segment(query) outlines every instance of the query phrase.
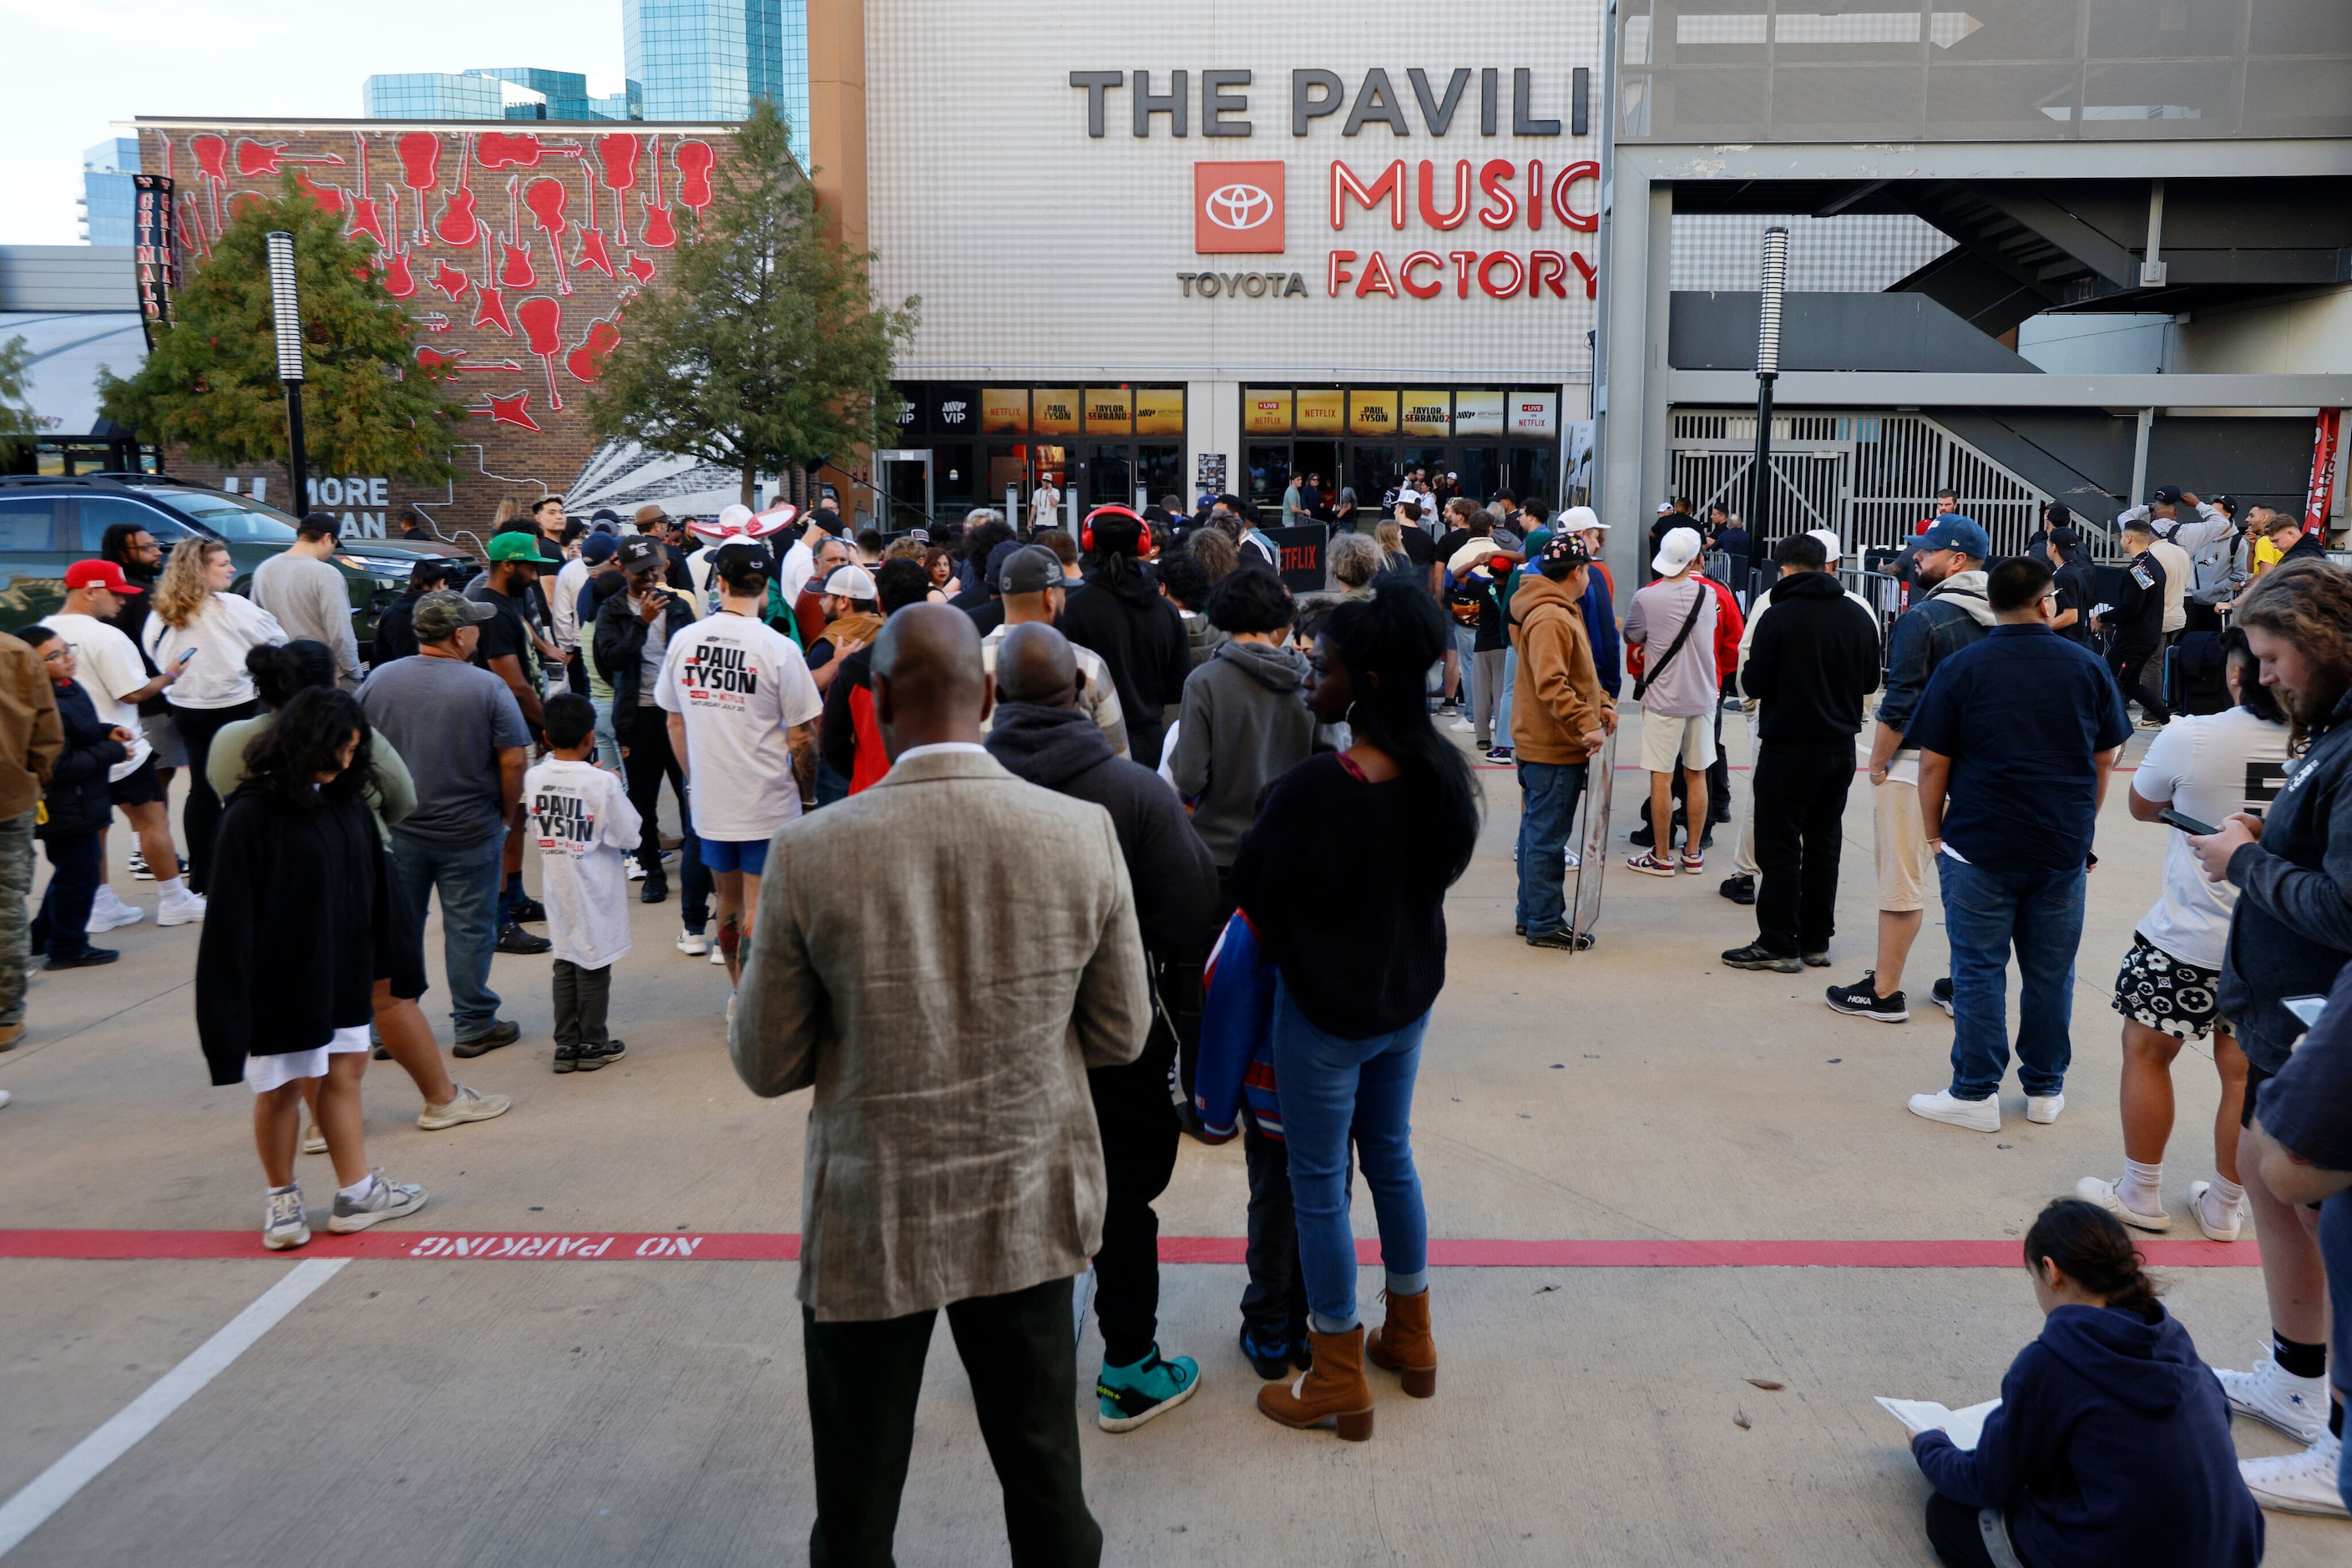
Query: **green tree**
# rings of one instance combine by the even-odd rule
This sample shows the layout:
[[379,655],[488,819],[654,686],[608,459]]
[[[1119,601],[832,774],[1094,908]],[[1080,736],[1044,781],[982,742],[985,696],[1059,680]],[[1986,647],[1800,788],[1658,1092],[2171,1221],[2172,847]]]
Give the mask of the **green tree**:
[[31,356],[26,339],[18,334],[0,343],[0,463],[14,463],[38,431],[37,416],[28,403],[25,382]]
[[872,258],[839,244],[817,216],[813,188],[790,156],[786,123],[772,105],[761,103],[737,132],[734,160],[714,174],[715,194],[698,233],[676,251],[667,279],[625,305],[620,342],[604,368],[590,405],[591,424],[600,437],[628,439],[652,450],[724,465],[740,472],[743,504],[754,504],[758,475],[806,467],[826,453],[881,445],[901,410],[890,383],[894,350],[915,330],[919,302],[911,296],[896,309],[877,305],[866,268]]
[[277,197],[247,203],[173,301],[171,323],[159,330],[142,368],[127,379],[100,371],[102,413],[153,443],[183,447],[196,459],[229,466],[288,461],[289,448],[283,389],[278,378],[266,236],[275,229],[293,234],[307,379],[302,392],[307,454],[312,472],[376,474],[415,479],[444,479],[455,474],[446,454],[464,406],[443,395],[443,372],[419,364],[414,354],[415,324],[404,308],[386,292],[373,265],[375,247],[342,237],[340,220],[298,191],[289,176]]

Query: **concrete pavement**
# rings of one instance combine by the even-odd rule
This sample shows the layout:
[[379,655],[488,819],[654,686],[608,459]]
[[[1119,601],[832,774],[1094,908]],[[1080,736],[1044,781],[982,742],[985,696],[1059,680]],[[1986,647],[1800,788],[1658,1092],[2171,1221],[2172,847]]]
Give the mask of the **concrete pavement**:
[[[1989,1396],[2040,1319],[2012,1268],[1444,1268],[1433,1287],[1444,1373],[1429,1403],[1381,1385],[1376,1437],[1362,1447],[1274,1427],[1250,1407],[1257,1380],[1233,1348],[1241,1268],[1195,1263],[1164,1268],[1161,1346],[1202,1359],[1202,1394],[1135,1435],[1085,1434],[1090,1493],[1116,1563],[1930,1563],[1917,1522],[1927,1491],[1876,1393],[1968,1403]],[[1951,1026],[1924,997],[1944,963],[1940,913],[1932,907],[1909,973],[1914,1019],[1895,1027],[1831,1015],[1820,992],[1871,964],[1874,885],[1867,781],[1851,797],[1835,966],[1793,977],[1724,971],[1715,955],[1753,933],[1751,915],[1715,895],[1731,859],[1727,834],[1703,878],[1641,879],[1621,866],[1638,773],[1620,774],[1618,848],[1601,947],[1580,956],[1529,951],[1510,934],[1511,774],[1489,769],[1483,848],[1449,905],[1450,973],[1425,1051],[1415,1131],[1434,1237],[2007,1241],[2083,1174],[2116,1174],[2115,967],[2154,893],[2163,833],[2107,806],[2079,972],[2069,1110],[2055,1127],[2027,1125],[2012,1079],[2001,1134],[1977,1136],[1910,1118],[1903,1097],[1945,1082]],[[396,1260],[352,1262],[13,1552],[13,1563],[738,1563],[801,1558],[812,1502],[790,1262]],[[674,952],[676,904],[636,910],[637,951],[616,972],[613,1022],[631,1058],[599,1075],[549,1075],[547,959],[499,958],[494,976],[525,1043],[455,1068],[461,1080],[518,1099],[502,1121],[432,1135],[415,1130],[415,1094],[390,1063],[369,1074],[370,1156],[394,1178],[426,1182],[433,1205],[373,1237],[467,1232],[782,1233],[797,1229],[803,1100],[753,1100],[725,1061],[723,972]],[[194,929],[111,932],[121,963],[40,980],[26,1046],[0,1057],[0,1224],[13,1227],[257,1232],[260,1204],[244,1090],[207,1089],[189,1016]],[[0,1257],[0,1500],[64,1454],[288,1270],[257,1245],[246,1259],[93,1261]],[[898,1542],[907,1564],[1002,1560],[999,1502],[945,1332],[936,1340]],[[2172,1302],[2210,1359],[2241,1366],[2267,1340],[2255,1269],[2168,1268]],[[1238,1149],[1186,1144],[1160,1215],[1167,1236],[1237,1237],[1245,1187]],[[2180,1103],[2166,1190],[2184,1237],[2186,1183],[2207,1173],[2213,1075],[2193,1046],[2175,1067]],[[2270,1515],[2273,1563],[2341,1562],[2352,1526]],[[2242,1454],[2284,1452],[2286,1440],[2240,1422]],[[302,1163],[314,1211],[332,1187],[323,1159]]]

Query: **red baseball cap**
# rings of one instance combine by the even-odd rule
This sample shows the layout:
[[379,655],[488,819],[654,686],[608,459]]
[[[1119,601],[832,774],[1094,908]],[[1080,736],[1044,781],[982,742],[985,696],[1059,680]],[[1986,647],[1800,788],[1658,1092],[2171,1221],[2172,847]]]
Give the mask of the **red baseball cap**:
[[108,560],[96,559],[79,562],[68,568],[64,581],[68,590],[94,587],[103,588],[119,595],[142,594],[145,589],[127,581],[117,563]]

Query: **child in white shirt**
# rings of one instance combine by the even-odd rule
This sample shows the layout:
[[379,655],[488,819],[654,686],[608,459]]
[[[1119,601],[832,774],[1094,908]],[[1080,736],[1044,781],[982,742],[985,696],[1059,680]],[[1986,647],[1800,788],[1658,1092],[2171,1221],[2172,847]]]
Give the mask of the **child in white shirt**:
[[554,1072],[592,1071],[625,1056],[625,1045],[606,1031],[612,964],[631,951],[625,853],[638,847],[643,822],[617,777],[593,765],[595,711],[590,700],[566,692],[547,701],[542,718],[550,755],[525,774],[524,795],[542,856],[543,899],[553,942]]

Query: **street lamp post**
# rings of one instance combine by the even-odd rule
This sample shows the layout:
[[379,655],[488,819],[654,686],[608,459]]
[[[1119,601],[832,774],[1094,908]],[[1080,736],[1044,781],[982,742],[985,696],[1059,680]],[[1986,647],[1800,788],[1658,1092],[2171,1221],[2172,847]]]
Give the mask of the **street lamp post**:
[[305,378],[292,234],[275,230],[267,236],[267,242],[278,374],[286,396],[289,448],[289,468],[291,485],[290,511],[299,518],[308,511],[305,445],[301,393]]
[[1787,271],[1789,231],[1777,224],[1765,232],[1759,301],[1759,332],[1756,368],[1759,389],[1757,437],[1748,530],[1755,550],[1761,550],[1769,542],[1770,488],[1769,460],[1774,384],[1779,372],[1783,295]]

